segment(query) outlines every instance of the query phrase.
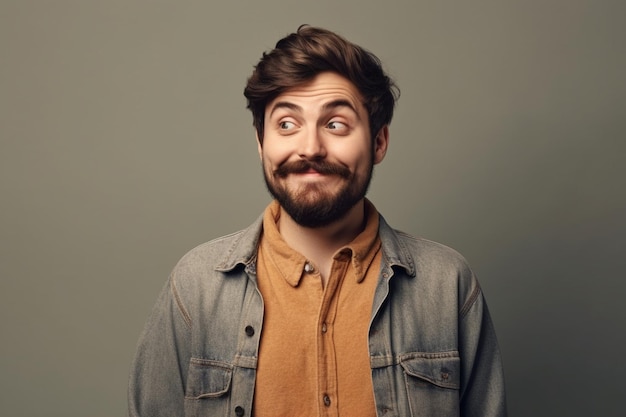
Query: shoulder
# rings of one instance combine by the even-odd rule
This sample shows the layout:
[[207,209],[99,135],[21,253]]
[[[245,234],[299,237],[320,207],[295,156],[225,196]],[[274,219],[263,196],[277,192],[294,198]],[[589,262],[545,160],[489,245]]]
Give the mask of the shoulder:
[[175,271],[199,267],[210,268],[225,272],[233,269],[239,264],[248,265],[256,258],[256,250],[260,236],[262,232],[262,215],[256,221],[246,228],[241,230],[212,240],[199,245],[188,252],[183,256],[175,267]]
[[404,267],[411,275],[415,274],[416,269],[426,268],[430,269],[435,268],[453,269],[466,272],[469,272],[469,265],[465,258],[457,251],[446,245],[421,237],[420,238],[389,226],[381,215],[380,222],[379,232],[383,247],[383,252],[392,265],[396,265]]
[[175,272],[182,269],[193,268],[199,265],[210,266],[214,267],[221,263],[227,253],[232,250],[233,246],[239,241],[245,230],[241,230],[230,234],[216,238],[198,245],[190,250],[181,257],[174,268]]
[[208,286],[220,285],[225,277],[234,275],[253,263],[256,258],[256,249],[261,231],[261,223],[258,218],[254,223],[247,228],[203,243],[190,250],[181,258],[173,269],[171,275],[172,284],[182,290],[186,288],[190,291],[195,291]]
[[421,237],[417,237],[402,231],[393,229],[398,238],[404,245],[417,266],[437,265],[444,266],[460,270],[470,270],[468,262],[464,256],[456,250],[444,244]]
[[464,300],[473,300],[480,292],[480,286],[468,262],[463,255],[449,246],[391,228],[385,222],[381,221],[380,235],[383,242],[383,253],[387,264],[397,270],[402,270],[406,275],[407,279],[400,279],[396,284],[406,286],[405,290],[413,289],[422,293],[430,293],[435,297],[458,297],[462,299],[459,303],[464,303]]

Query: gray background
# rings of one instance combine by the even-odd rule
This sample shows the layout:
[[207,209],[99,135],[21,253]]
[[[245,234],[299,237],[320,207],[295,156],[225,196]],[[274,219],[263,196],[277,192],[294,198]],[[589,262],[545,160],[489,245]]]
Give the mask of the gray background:
[[257,217],[269,200],[262,181],[251,122],[241,90],[260,54],[303,22],[330,28],[377,53],[403,91],[392,127],[388,157],[376,171],[370,197],[393,226],[453,246],[467,257],[481,279],[497,328],[503,351],[511,416],[623,416],[625,323],[624,240],[626,236],[624,178],[625,137],[626,9],[623,1],[539,0],[527,1],[319,1],[302,3],[274,0],[261,2],[71,1],[0,1],[0,336],[0,416],[124,416],[128,371],[137,338],[157,294],[180,255],[201,242],[243,228]]

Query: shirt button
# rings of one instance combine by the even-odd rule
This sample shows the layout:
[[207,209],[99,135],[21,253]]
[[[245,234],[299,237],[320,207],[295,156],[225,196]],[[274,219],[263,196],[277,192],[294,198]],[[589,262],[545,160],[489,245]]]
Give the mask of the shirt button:
[[241,417],[244,415],[244,409],[240,406],[238,406],[235,408],[235,412],[236,416]]
[[328,395],[324,395],[323,400],[325,406],[328,407],[331,405],[331,400],[329,396]]
[[248,337],[252,337],[255,333],[254,328],[251,326],[249,325],[245,327],[245,332]]
[[327,325],[328,324],[324,323],[323,322],[322,327],[321,329],[322,333],[326,333],[327,331]]
[[314,267],[308,262],[306,262],[304,266],[304,270],[306,273],[310,273],[314,271]]

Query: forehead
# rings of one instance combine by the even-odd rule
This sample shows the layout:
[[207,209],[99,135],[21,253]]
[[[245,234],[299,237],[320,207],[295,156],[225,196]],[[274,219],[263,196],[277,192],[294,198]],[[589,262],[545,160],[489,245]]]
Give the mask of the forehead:
[[278,103],[292,103],[299,107],[305,108],[322,106],[329,102],[339,100],[347,101],[359,113],[365,112],[365,108],[362,96],[357,87],[350,81],[344,77],[334,72],[322,72],[310,80],[287,90],[279,95],[266,106],[266,116],[270,115]]

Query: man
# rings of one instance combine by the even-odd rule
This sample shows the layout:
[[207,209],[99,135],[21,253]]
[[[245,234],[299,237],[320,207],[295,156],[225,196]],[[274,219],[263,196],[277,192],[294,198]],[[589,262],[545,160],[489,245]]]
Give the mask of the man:
[[266,185],[275,199],[255,223],[243,231],[211,241],[192,250],[176,266],[153,311],[140,340],[130,379],[129,404],[130,416],[429,416],[506,416],[502,371],[496,338],[479,285],[463,258],[447,247],[393,230],[365,197],[374,165],[384,160],[389,140],[389,130],[397,91],[375,56],[329,31],[305,26],[283,39],[257,64],[244,92],[253,116]]

